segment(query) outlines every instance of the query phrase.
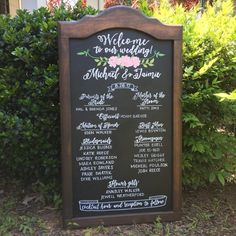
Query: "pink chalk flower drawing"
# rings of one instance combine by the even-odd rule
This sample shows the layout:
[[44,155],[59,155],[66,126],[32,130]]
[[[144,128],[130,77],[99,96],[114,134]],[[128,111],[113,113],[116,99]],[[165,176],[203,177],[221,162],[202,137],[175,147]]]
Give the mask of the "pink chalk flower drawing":
[[108,63],[110,67],[114,67],[114,68],[118,66],[123,67],[132,67],[137,68],[140,64],[140,60],[139,58],[135,56],[130,56],[132,57],[125,55],[127,56],[122,56],[120,57],[116,56],[112,56],[108,59]]
[[115,56],[111,56],[108,60],[108,63],[110,67],[116,67],[120,62],[120,58]]
[[130,56],[126,55],[120,56],[121,55],[116,56],[104,57],[99,57],[91,55],[88,48],[88,50],[76,53],[78,54],[76,55],[89,57],[91,58],[96,62],[97,66],[104,66],[109,65],[109,66],[114,68],[118,67],[123,68],[128,67],[126,68],[132,67],[136,68],[140,66],[146,67],[145,68],[154,66],[155,59],[159,59],[161,57],[165,56],[165,54],[155,51],[153,55],[151,57],[147,58],[140,58],[136,56]]

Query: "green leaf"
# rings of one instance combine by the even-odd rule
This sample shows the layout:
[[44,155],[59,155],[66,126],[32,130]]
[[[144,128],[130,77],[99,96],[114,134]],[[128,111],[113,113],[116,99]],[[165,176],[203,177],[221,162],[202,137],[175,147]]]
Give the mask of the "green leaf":
[[88,48],[85,52],[85,56],[88,56],[89,52],[89,50]]
[[72,222],[67,222],[67,226],[72,226],[79,227],[80,225],[76,222],[70,221]]
[[190,124],[190,128],[202,127],[204,124],[202,124],[198,118],[192,113],[184,113],[183,116],[183,120],[185,123],[189,123]]
[[216,96],[221,98],[220,102],[221,101],[228,100],[236,100],[236,90],[232,91],[232,92],[228,94],[229,93],[221,93],[213,94]]
[[225,179],[221,172],[218,172],[217,175],[217,177],[220,183],[224,186],[225,184]]
[[185,67],[184,70],[185,74],[188,75],[192,74],[192,73],[194,66],[193,65],[189,67]]
[[217,57],[205,63],[198,71],[193,74],[193,79],[195,79],[201,76],[207,72],[219,58]]
[[86,51],[82,51],[84,52],[78,52],[77,55],[81,55],[79,56],[84,55],[86,54]]
[[192,150],[193,152],[197,152],[204,153],[205,149],[205,147],[203,143],[199,142],[194,142],[192,145]]
[[216,150],[214,153],[213,157],[211,158],[218,160],[222,158],[222,152],[220,150]]
[[29,33],[31,29],[31,26],[29,25],[27,25],[24,29],[26,33]]
[[165,54],[158,52],[156,54],[156,58],[157,58],[165,56]]
[[213,172],[211,172],[209,176],[209,182],[211,183],[215,181],[216,177],[215,173]]
[[225,162],[224,165],[225,170],[231,172],[233,169],[233,167],[231,163]]
[[44,30],[47,30],[48,28],[48,26],[46,22],[44,21],[42,22]]

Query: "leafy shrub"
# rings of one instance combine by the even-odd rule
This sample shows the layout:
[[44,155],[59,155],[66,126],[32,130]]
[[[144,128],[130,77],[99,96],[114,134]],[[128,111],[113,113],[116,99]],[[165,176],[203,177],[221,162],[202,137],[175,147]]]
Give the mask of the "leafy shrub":
[[58,84],[58,61],[57,38],[57,25],[59,20],[76,20],[87,14],[94,14],[97,12],[90,7],[82,8],[78,5],[72,10],[66,10],[63,6],[54,9],[53,13],[49,12],[45,7],[35,11],[31,14],[24,10],[19,10],[14,18],[2,15],[0,17],[0,157],[1,169],[5,171],[8,175],[12,175],[25,181],[33,182],[38,179],[41,181],[53,181],[58,177],[59,157],[60,150],[59,139],[59,107]]
[[156,0],[105,0],[104,4],[104,8],[107,8],[119,5],[123,5],[130,6],[133,8],[140,9],[144,14],[148,16],[152,16],[153,14],[153,9],[158,5]]
[[201,1],[197,0],[172,0],[171,3],[174,4],[181,4],[183,5],[185,9],[190,10]]
[[[57,32],[57,20],[76,20],[87,14],[96,14],[95,10],[91,8],[83,8],[78,4],[73,10],[67,10],[62,6],[51,13],[46,9],[42,8],[30,14],[25,11],[18,11],[16,17],[0,16],[0,157],[1,167],[8,174],[30,182],[39,180],[45,183],[52,182],[58,177],[59,157],[59,120]],[[221,102],[215,94],[224,92],[229,93],[235,88],[235,81],[236,29],[232,26],[236,24],[231,1],[218,2],[214,7],[208,7],[202,16],[197,8],[187,13],[180,5],[173,8],[167,4],[167,0],[162,0],[160,7],[156,12],[158,19],[165,23],[172,24],[184,24],[184,52],[183,103],[183,183],[188,186],[196,187],[217,179],[223,184],[226,178],[236,169],[236,165],[234,156],[236,152],[235,138],[226,129],[231,125],[236,123],[235,102]],[[151,13],[144,3],[140,7],[144,12]]]
[[105,0],[104,3],[104,8],[108,8],[113,6],[122,5],[128,5],[126,6],[136,5],[136,2],[139,2],[136,0]]
[[188,186],[197,187],[216,180],[219,180],[223,185],[226,178],[236,172],[236,162],[235,158],[236,148],[236,141],[232,134],[226,128],[236,123],[236,106],[235,102],[221,102],[215,95],[216,93],[229,92],[235,89],[236,81],[236,56],[236,27],[236,18],[233,14],[233,6],[231,0],[218,1],[212,6],[208,6],[202,15],[197,6],[187,13],[182,6],[170,7],[168,2],[163,0],[155,15],[163,23],[183,25],[183,95],[182,99],[183,109],[183,183]]

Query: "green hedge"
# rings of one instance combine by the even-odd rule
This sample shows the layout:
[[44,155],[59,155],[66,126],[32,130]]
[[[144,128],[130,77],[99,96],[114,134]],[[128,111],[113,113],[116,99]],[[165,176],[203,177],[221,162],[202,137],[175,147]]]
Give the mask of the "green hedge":
[[197,187],[205,184],[217,180],[224,184],[226,179],[230,179],[232,175],[236,173],[236,140],[229,128],[236,123],[236,105],[235,101],[222,102],[214,95],[223,91],[228,93],[232,91],[236,88],[236,18],[233,12],[233,1],[229,0],[216,0],[213,6],[208,6],[202,15],[199,6],[187,12],[182,6],[176,6],[176,8],[171,8],[167,0],[162,0],[160,9],[155,12],[155,16],[161,21],[168,24],[179,24],[183,25],[183,92],[182,100],[183,108],[183,183],[187,186]]
[[[53,14],[42,8],[30,14],[25,11],[18,11],[16,17],[0,16],[0,158],[1,168],[7,174],[29,182],[34,182],[38,180],[44,183],[53,182],[59,175],[59,164],[60,142],[59,119],[58,74],[57,20],[76,20],[87,14],[96,14],[95,10],[91,8],[81,9],[78,4],[73,10],[67,10],[63,7],[57,8]],[[197,187],[217,178],[221,183],[235,170],[235,163],[233,155],[236,151],[235,138],[227,131],[227,127],[236,122],[235,104],[231,102],[222,103],[214,94],[222,91],[231,92],[235,86],[235,78],[236,70],[235,63],[236,47],[235,40],[236,36],[235,29],[236,21],[232,14],[233,8],[227,0],[214,8],[210,8],[201,16],[197,9],[186,13],[182,7],[170,8],[163,0],[157,14],[157,18],[164,22],[183,24],[184,28],[184,67],[183,90],[183,141],[184,145],[183,166],[183,183],[187,186]],[[146,12],[146,4],[141,6]]]
[[63,6],[50,13],[45,7],[35,11],[31,14],[24,10],[19,10],[16,16],[12,18],[2,15],[0,17],[0,156],[1,170],[3,170],[9,175],[31,182],[38,180],[45,182],[53,181],[58,177],[59,171],[60,150],[59,111],[58,70],[57,29],[57,22],[65,20],[76,20],[87,14],[96,14],[95,10],[89,7],[84,9],[79,4],[72,10],[66,10]]

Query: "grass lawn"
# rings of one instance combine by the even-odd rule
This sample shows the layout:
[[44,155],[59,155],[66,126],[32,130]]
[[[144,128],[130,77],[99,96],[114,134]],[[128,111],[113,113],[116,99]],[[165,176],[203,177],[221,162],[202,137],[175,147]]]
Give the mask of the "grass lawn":
[[212,186],[196,191],[185,191],[183,194],[183,216],[180,221],[165,223],[161,223],[159,219],[151,224],[145,224],[107,227],[101,226],[94,228],[90,228],[75,230],[62,230],[61,210],[53,208],[52,206],[45,206],[41,194],[31,192],[22,188],[16,181],[7,180],[0,176],[0,236],[11,236],[9,235],[19,236],[23,235],[30,236],[59,236],[64,235],[103,236],[101,235],[110,236],[116,235],[125,236],[156,236],[160,235],[171,236],[195,236],[193,235],[204,236],[208,235],[217,236],[231,236],[236,235],[236,183],[227,184],[225,187],[217,186]]

